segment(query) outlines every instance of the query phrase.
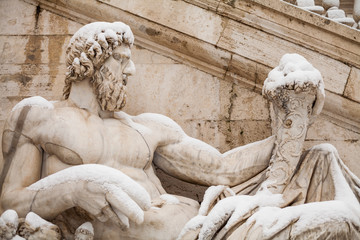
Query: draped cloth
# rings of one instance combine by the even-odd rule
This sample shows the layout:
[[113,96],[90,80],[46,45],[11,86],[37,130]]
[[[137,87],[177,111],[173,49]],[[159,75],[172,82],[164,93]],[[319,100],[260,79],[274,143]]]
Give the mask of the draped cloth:
[[[335,148],[329,144],[322,144],[311,149],[303,153],[290,181],[284,190],[283,195],[284,202],[280,208],[273,209],[274,217],[274,225],[287,217],[290,221],[282,222],[281,227],[266,233],[265,227],[250,218],[257,213],[261,216],[259,212],[266,209],[259,208],[249,213],[229,229],[221,228],[213,239],[330,239],[360,239],[360,214],[355,219],[350,217],[360,213],[360,179],[351,172],[345,165],[340,158]],[[231,188],[238,195],[255,195],[261,185],[266,179],[264,170],[249,180]],[[304,227],[303,215],[311,216],[313,210],[321,211],[324,207],[324,218],[314,218],[308,226]],[[184,239],[196,239],[199,232],[199,228],[197,231],[189,232]],[[289,217],[289,213],[300,212],[297,216]],[[264,211],[263,217],[269,218]],[[341,209],[337,209],[340,205]],[[329,215],[327,211],[331,211]]]

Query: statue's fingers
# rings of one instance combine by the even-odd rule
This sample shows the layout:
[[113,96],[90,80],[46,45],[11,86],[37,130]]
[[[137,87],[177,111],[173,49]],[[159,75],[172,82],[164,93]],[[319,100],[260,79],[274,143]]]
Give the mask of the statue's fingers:
[[206,216],[197,215],[188,221],[183,228],[180,233],[176,240],[197,239],[199,232],[206,218]]
[[243,201],[245,202],[239,202],[239,203],[232,215],[229,219],[227,223],[224,227],[225,230],[231,229],[234,226],[242,221],[246,220],[246,219],[254,213],[258,209],[258,205],[248,201],[247,202]]
[[129,222],[127,217],[120,213],[117,213],[116,207],[114,210],[111,206],[107,205],[102,210],[102,211],[107,217],[109,219],[114,222],[123,230],[129,228]]
[[217,186],[212,186],[207,189],[205,193],[203,198],[203,202],[201,204],[199,211],[199,215],[201,215],[206,216],[211,208],[214,204],[217,199],[226,188],[227,187],[223,185],[219,185]]
[[[209,240],[213,239],[213,238],[216,233],[224,224],[230,216],[231,215],[231,211],[229,212],[225,212],[221,214],[216,214],[218,215],[216,219],[215,218],[207,219],[208,220],[204,222],[203,226],[200,231],[198,240]],[[209,215],[208,218],[210,215],[209,213]]]
[[216,233],[232,215],[236,208],[236,207],[245,203],[248,201],[249,196],[245,196],[241,195],[242,196],[234,196],[223,199],[215,205],[208,215],[204,223],[199,235],[199,240],[202,239],[213,239],[213,237]]
[[236,207],[238,200],[239,196],[234,196],[236,197],[232,197],[226,198],[217,203],[208,215],[204,223],[199,235],[199,240],[203,240],[212,239],[215,234],[224,224],[230,217],[231,215],[234,211]]
[[101,210],[98,214],[94,215],[100,222],[104,222],[108,221],[109,217]]
[[[118,173],[117,178],[117,179],[113,184],[117,185],[115,186],[119,188],[120,188],[132,199],[136,202],[138,206],[140,206],[143,210],[147,210],[150,209],[151,205],[151,199],[149,194],[142,186],[132,179],[126,175],[124,174],[119,175]],[[107,186],[110,190],[113,186],[112,184],[108,186]]]
[[99,213],[99,214],[95,216],[99,221],[104,223],[104,222],[108,221],[108,217],[103,213]]
[[110,203],[113,208],[122,213],[132,221],[138,224],[142,223],[144,220],[144,213],[142,209],[138,206],[134,200],[130,198],[127,194],[120,189],[116,191],[107,193],[106,196],[107,201]]
[[125,228],[129,228],[129,221],[128,217],[127,217],[121,212],[116,208],[114,208],[114,212],[116,213],[117,217],[120,221],[121,223],[124,227]]
[[133,186],[129,188],[122,188],[143,210],[149,210],[151,206],[151,199],[149,193],[141,186],[137,184],[136,186]]

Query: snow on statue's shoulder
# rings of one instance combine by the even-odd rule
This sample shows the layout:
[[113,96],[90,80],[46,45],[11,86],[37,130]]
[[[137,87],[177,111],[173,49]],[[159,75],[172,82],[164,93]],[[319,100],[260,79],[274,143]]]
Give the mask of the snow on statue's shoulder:
[[26,98],[21,101],[14,106],[12,110],[13,111],[22,108],[26,106],[35,106],[40,107],[46,109],[53,109],[54,107],[54,105],[53,104],[42,97],[38,96],[33,96],[35,97]]
[[281,59],[279,65],[272,70],[268,75],[267,79],[265,80],[263,90],[263,94],[270,95],[274,95],[274,92],[279,89],[286,89],[290,90],[301,91],[309,87],[309,86],[316,87],[321,91],[324,92],[324,85],[322,77],[319,71],[315,68],[305,58],[298,54],[285,54]]

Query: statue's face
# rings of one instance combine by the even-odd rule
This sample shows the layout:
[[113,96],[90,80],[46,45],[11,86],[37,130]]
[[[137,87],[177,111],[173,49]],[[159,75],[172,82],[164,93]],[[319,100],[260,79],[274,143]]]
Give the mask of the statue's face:
[[105,62],[98,72],[95,74],[94,79],[95,89],[98,101],[102,109],[108,111],[119,111],[125,106],[126,102],[126,87],[128,76],[135,74],[135,68],[134,63],[130,60],[131,52],[129,47],[125,45],[122,45],[114,49],[112,54]]
[[131,52],[130,47],[124,44],[114,49],[112,55],[105,61],[104,66],[108,68],[114,74],[118,77],[121,77],[122,81],[121,81],[123,85],[127,85],[127,76],[135,74],[135,66],[131,59]]

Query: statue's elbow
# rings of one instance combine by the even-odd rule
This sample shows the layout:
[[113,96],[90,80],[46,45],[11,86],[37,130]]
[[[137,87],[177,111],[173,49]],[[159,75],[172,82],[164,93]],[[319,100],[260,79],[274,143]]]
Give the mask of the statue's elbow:
[[9,193],[3,192],[1,196],[0,203],[2,212],[3,211],[5,211],[9,209],[15,210],[18,213],[19,217],[25,217],[29,210],[26,207],[27,204],[23,202],[21,197],[14,197],[12,193]]

